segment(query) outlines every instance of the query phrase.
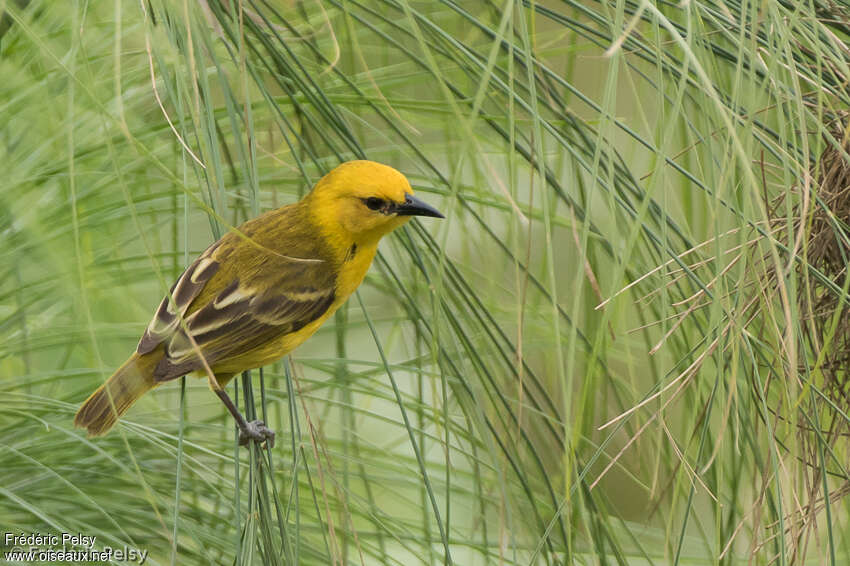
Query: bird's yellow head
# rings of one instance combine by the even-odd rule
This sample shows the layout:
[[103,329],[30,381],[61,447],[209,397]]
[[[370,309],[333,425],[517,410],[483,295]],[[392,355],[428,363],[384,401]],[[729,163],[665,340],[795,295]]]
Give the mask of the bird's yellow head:
[[380,238],[406,223],[413,216],[427,216],[443,218],[442,214],[434,208],[413,196],[413,190],[403,174],[389,166],[366,160],[344,162],[324,176],[316,185],[306,199],[313,213],[313,217],[326,234],[365,244],[377,243]]

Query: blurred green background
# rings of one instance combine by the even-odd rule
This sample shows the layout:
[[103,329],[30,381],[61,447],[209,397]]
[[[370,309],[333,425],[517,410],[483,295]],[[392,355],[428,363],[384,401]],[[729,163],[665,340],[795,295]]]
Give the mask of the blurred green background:
[[[150,0],[123,2],[0,0],[0,480],[0,531],[97,535],[96,546],[147,549],[147,564],[845,564],[850,554],[848,499],[847,289],[846,153],[850,11],[845,2],[420,1]],[[405,172],[418,194],[447,214],[443,222],[415,221],[382,243],[380,255],[356,297],[290,358],[243,377],[229,391],[278,431],[273,451],[238,449],[232,420],[202,379],[177,380],[144,397],[108,436],[92,440],[71,426],[76,407],[130,354],[162,296],[192,258],[223,233],[262,211],[293,202],[341,160],[379,160]]]

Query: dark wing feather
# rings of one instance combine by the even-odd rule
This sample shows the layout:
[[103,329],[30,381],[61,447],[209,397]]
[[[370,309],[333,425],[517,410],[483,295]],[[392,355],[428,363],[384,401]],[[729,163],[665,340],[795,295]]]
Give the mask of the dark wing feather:
[[214,244],[187,268],[170,289],[169,295],[164,298],[142,337],[137,347],[138,354],[143,355],[152,351],[160,344],[175,332],[179,325],[180,317],[184,316],[194,300],[201,292],[205,285],[219,270],[219,263],[210,257],[218,244]]

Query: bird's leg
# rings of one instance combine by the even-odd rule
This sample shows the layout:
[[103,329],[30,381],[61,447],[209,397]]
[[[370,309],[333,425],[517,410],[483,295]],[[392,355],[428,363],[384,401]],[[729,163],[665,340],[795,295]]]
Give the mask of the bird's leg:
[[268,440],[270,448],[274,446],[275,433],[266,426],[264,422],[260,420],[256,420],[249,422],[243,416],[227,394],[217,381],[210,380],[211,387],[219,397],[232,415],[236,422],[239,429],[239,444],[244,446],[251,440],[261,443]]

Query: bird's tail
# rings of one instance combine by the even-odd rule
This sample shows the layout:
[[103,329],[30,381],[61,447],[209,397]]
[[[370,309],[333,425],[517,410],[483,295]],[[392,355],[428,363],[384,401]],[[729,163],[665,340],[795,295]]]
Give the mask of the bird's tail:
[[116,372],[85,401],[76,414],[74,422],[75,426],[87,429],[89,436],[101,436],[110,430],[117,420],[121,416],[132,406],[139,397],[157,385],[152,375],[154,367],[158,361],[155,356],[140,356],[135,352]]

